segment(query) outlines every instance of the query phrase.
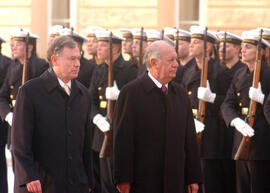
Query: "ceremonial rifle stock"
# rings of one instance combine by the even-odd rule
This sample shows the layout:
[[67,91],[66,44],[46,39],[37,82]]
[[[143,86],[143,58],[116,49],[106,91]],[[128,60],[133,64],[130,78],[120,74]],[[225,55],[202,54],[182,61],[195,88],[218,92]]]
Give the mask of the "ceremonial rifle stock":
[[141,34],[140,38],[139,53],[139,63],[138,67],[140,68],[143,64],[142,65],[143,61],[142,63],[143,57],[143,52],[142,54],[143,50],[143,33],[144,29],[145,28],[141,27],[141,32],[140,36]]
[[28,49],[29,45],[29,33],[28,31],[26,38],[25,51],[25,55],[23,67],[22,80],[22,85],[27,81],[29,80],[29,72],[28,57],[29,53]]
[[[254,68],[254,72],[253,77],[252,87],[257,88],[258,88],[259,78],[260,80],[261,62],[261,56],[260,52],[261,50],[262,32],[263,32],[261,28],[260,34],[260,38],[257,46],[256,61]],[[240,144],[235,155],[234,159],[237,160],[247,160],[249,156],[250,146],[250,137],[246,136],[243,136]],[[254,100],[250,100],[249,110],[246,122],[247,121],[250,127],[253,127],[254,122],[255,118],[256,110],[256,104],[257,104]]]
[[[110,130],[106,132],[104,132],[104,138],[102,146],[100,152],[99,157],[102,158],[107,157],[111,157],[112,155],[113,144],[112,133],[112,119],[114,107],[115,102],[112,100],[107,100],[107,113],[106,117],[110,125]],[[114,79],[112,55],[112,32],[110,33],[109,46],[110,58],[108,66],[108,87],[112,87],[113,85]]]
[[[208,28],[206,26],[205,30],[204,39],[204,51],[203,60],[203,64],[201,72],[200,87],[207,87],[207,81],[208,65],[207,48],[207,32]],[[201,100],[199,100],[199,103],[198,112],[196,116],[197,119],[203,123],[204,123],[206,107],[206,105],[205,101]],[[199,132],[197,135],[199,147],[199,151],[202,152],[202,132]]]
[[226,38],[227,34],[225,31],[224,36],[224,40],[222,54],[222,64],[225,65],[226,65],[226,43],[227,39],[226,41],[227,36]]

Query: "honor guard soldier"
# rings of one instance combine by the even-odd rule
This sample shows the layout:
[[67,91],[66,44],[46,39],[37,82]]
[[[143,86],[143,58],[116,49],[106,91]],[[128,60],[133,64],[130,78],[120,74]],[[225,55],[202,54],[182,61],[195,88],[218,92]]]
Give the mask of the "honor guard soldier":
[[181,29],[177,29],[175,32],[174,37],[174,41],[177,52],[177,53],[179,64],[175,79],[173,80],[175,81],[181,84],[182,84],[183,80],[188,78],[190,76],[188,71],[192,66],[196,65],[196,62],[194,57],[189,54],[189,47],[191,36],[190,32]]
[[[7,166],[6,162],[5,149],[7,141],[8,123],[4,121],[0,118],[0,172],[0,193],[6,193],[8,192],[7,173]],[[0,89],[2,85],[7,72],[7,70],[10,65],[11,59],[1,54],[2,43],[5,43],[5,41],[1,36],[0,39]]]
[[[107,110],[107,100],[117,100],[120,91],[122,87],[130,81],[136,78],[137,74],[137,69],[135,64],[124,60],[121,54],[121,44],[122,38],[112,34],[111,41],[110,40],[110,31],[103,31],[97,34],[98,44],[97,55],[99,59],[100,59],[106,62],[101,64],[96,68],[94,73],[90,88],[90,91],[92,103],[91,119],[95,125],[93,136],[92,148],[95,152],[93,164],[100,164],[93,167],[100,168],[100,172],[101,190],[102,193],[110,193],[117,192],[113,183],[112,178],[111,157],[105,158],[100,158],[98,163],[97,162],[99,154],[104,138],[104,132],[110,131],[110,125],[106,118]],[[108,87],[108,78],[109,66],[112,61],[114,81],[113,87]],[[112,42],[112,49],[110,54],[110,43],[108,42]]]
[[163,31],[164,34],[162,39],[165,39],[165,37],[169,38],[170,40],[174,41],[174,36],[176,29],[174,28],[168,27],[166,27],[163,29],[164,33]]
[[100,31],[106,30],[102,28],[97,26],[88,26],[86,29],[87,34],[87,38],[88,40],[86,44],[87,48],[87,52],[92,58],[91,57],[90,62],[96,64],[94,65],[98,65],[102,63],[102,61],[97,57],[97,53],[98,41],[96,35]]
[[[11,36],[11,40],[14,41],[14,45],[12,49],[12,54],[14,58],[11,63],[8,69],[6,77],[4,81],[0,90],[0,115],[2,119],[8,122],[10,126],[12,125],[13,111],[18,90],[22,83],[22,73],[26,60],[28,64],[28,78],[31,79],[35,77],[40,76],[48,67],[48,63],[44,60],[39,58],[36,53],[36,42],[39,37],[34,34],[29,32],[29,39],[28,37],[28,32],[22,29],[17,29],[12,32]],[[25,51],[27,42],[25,41],[28,39],[28,56],[25,56]],[[10,141],[8,141],[8,145],[10,145]],[[10,135],[10,129],[9,132]]]
[[[195,119],[195,123],[197,132],[202,132],[201,145],[201,155],[204,179],[204,189],[206,193],[210,193],[214,192],[217,193],[230,192],[231,184],[226,184],[226,179],[229,177],[227,173],[227,167],[225,153],[227,149],[226,132],[228,130],[221,115],[220,107],[225,97],[229,84],[225,66],[222,66],[210,57],[211,52],[217,40],[217,36],[212,32],[201,26],[191,26],[190,30],[191,32],[191,41],[189,49],[191,56],[195,57],[196,63],[197,65],[192,66],[189,72],[189,77],[185,80],[183,80],[183,84],[187,90],[189,96],[192,104],[193,112],[195,117],[202,114],[201,110],[198,105],[204,102],[205,104],[205,114],[203,115],[204,125],[202,123]],[[205,71],[207,69],[207,79],[204,77],[206,85],[205,87],[200,84],[201,80],[201,73]]]
[[[260,31],[261,29],[263,30],[262,37],[263,39],[269,43],[270,43],[270,29],[268,28],[258,28],[256,29]],[[265,60],[268,66],[270,66],[270,48],[267,48],[265,51]]]
[[90,85],[93,72],[96,66],[96,65],[88,60],[84,57],[84,52],[82,48],[83,48],[83,43],[87,41],[87,38],[80,34],[74,31],[72,30],[74,29],[64,28],[60,33],[61,36],[67,35],[66,36],[70,37],[77,43],[80,50],[81,55],[80,64],[80,70],[77,79],[78,80],[87,88],[89,88]]
[[125,28],[120,28],[120,31],[122,35],[122,37],[124,40],[122,42],[122,52],[124,55],[128,55],[128,61],[132,61],[136,62],[135,58],[133,56],[132,51],[132,47],[133,37],[131,29]]
[[161,40],[162,36],[161,38],[161,33],[159,31],[152,29],[146,29],[148,30],[144,30],[146,31],[147,39],[147,45],[149,46],[154,42],[160,40]]
[[[252,87],[253,77],[255,67],[256,65],[256,73],[260,61],[256,59],[256,55],[262,54],[263,50],[269,46],[268,42],[261,38],[261,51],[258,45],[260,41],[260,34],[254,30],[252,31],[244,31],[242,34],[242,61],[247,65],[236,72],[221,108],[225,120],[228,127],[230,126],[235,128],[234,132],[233,157],[234,157],[238,149],[242,137],[249,137],[250,143],[246,159],[236,161],[236,173],[237,193],[245,193],[250,192],[255,193],[270,192],[270,186],[269,182],[270,178],[270,154],[269,150],[270,142],[269,138],[270,134],[270,129],[264,116],[263,107],[265,99],[269,92],[269,69],[262,64],[261,65],[261,71],[255,76],[260,75],[258,88]],[[250,111],[254,110],[249,109],[251,100],[252,101],[256,102],[256,113],[247,119],[255,118],[252,127],[245,121]]]
[[55,26],[51,26],[49,29],[49,33],[48,46],[50,46],[50,45],[56,37],[60,36],[60,34],[64,27],[60,25],[53,25]]
[[142,75],[147,72],[146,66],[142,63],[142,59],[144,55],[145,51],[147,47],[147,37],[146,32],[141,29],[137,28],[133,29],[132,30],[133,38],[132,49],[132,53],[134,58],[136,59],[138,68],[138,77]]

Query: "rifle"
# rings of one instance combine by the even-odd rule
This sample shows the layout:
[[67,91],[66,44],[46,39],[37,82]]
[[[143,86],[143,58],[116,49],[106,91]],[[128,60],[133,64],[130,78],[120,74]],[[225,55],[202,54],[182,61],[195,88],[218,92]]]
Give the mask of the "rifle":
[[[263,30],[261,28],[260,34],[260,38],[258,42],[256,56],[256,62],[254,67],[254,71],[253,78],[252,87],[257,88],[258,88],[259,78],[260,80],[261,62],[261,53],[260,55],[261,48],[262,34]],[[249,156],[250,146],[250,137],[246,136],[243,136],[240,144],[234,158],[236,160],[247,160]],[[253,127],[254,122],[255,118],[256,110],[256,104],[257,104],[254,100],[250,100],[248,116],[246,118],[246,122],[248,122],[250,127]]]
[[29,80],[29,70],[28,59],[29,51],[28,53],[29,41],[29,33],[28,31],[26,38],[25,51],[25,55],[23,67],[22,80],[22,85],[27,81]]
[[[104,138],[102,146],[100,152],[99,157],[102,158],[107,157],[111,157],[112,155],[113,144],[112,133],[112,129],[111,127],[110,130],[104,133]],[[108,87],[112,87],[113,86],[114,78],[113,68],[112,47],[112,32],[110,33],[109,44],[109,49],[110,57],[108,67]],[[106,117],[109,123],[110,123],[110,128],[112,124],[112,122],[113,113],[115,102],[112,100],[108,100],[107,103],[107,113]]]
[[179,34],[179,30],[177,28],[176,35],[176,40],[175,38],[176,44],[175,48],[177,55],[177,59],[180,59],[178,58],[179,56],[178,52],[179,44],[178,38]]
[[161,40],[164,40],[164,29],[162,29],[161,34]]
[[226,40],[227,42],[226,38],[227,34],[225,31],[224,36],[224,40],[222,54],[222,64],[225,65],[226,65]]
[[143,64],[142,65],[143,61],[142,62],[143,59],[143,52],[142,54],[143,50],[143,32],[144,28],[142,26],[141,29],[140,40],[139,55],[139,63],[138,67],[140,68]]
[[[204,47],[203,60],[203,64],[201,72],[200,86],[203,87],[207,87],[207,83],[208,65],[207,48],[207,32],[208,28],[206,26],[205,30],[204,39]],[[205,101],[201,100],[199,100],[199,103],[198,112],[196,116],[197,119],[203,123],[205,118],[206,105]],[[197,135],[199,147],[199,151],[202,152],[202,132],[198,133]]]

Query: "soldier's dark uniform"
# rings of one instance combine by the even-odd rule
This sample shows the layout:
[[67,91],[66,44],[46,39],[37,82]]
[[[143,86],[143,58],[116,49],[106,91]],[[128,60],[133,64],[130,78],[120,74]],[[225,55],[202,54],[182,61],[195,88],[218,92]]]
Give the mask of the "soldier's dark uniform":
[[[250,192],[255,193],[270,192],[270,186],[269,182],[270,176],[270,151],[269,153],[270,141],[269,139],[270,135],[270,128],[266,121],[263,111],[263,107],[259,102],[257,104],[255,119],[253,127],[255,134],[251,139],[250,149],[248,161],[236,161],[237,173],[237,188],[239,193],[243,193]],[[247,65],[236,72],[221,108],[225,120],[228,127],[230,126],[231,122],[234,118],[238,117],[244,120],[248,112],[249,105],[250,101],[249,96],[249,89],[252,85],[253,76],[253,72],[250,72]],[[269,92],[269,86],[270,78],[269,69],[268,69],[262,65],[262,70],[260,76],[260,80],[262,88],[262,91],[266,96]],[[239,146],[240,142],[242,138],[242,134],[235,129],[234,130],[234,139],[232,156],[234,156]],[[255,170],[251,172],[252,168]],[[251,177],[250,171],[253,175]],[[254,171],[258,171],[255,174]]]
[[[10,65],[8,69],[6,77],[0,90],[0,115],[3,121],[6,117],[8,113],[13,111],[18,90],[21,85],[22,81],[22,77],[23,65],[18,62],[20,61],[16,60],[13,60]],[[39,58],[35,55],[33,55],[29,60],[29,78],[31,79],[35,77],[40,76],[48,67],[48,63],[44,60]],[[10,128],[9,131],[9,138],[7,139],[10,139]],[[8,145],[10,145],[10,140],[8,140]]]
[[[107,109],[107,101],[105,96],[105,92],[108,84],[108,65],[104,63],[96,67],[91,84],[90,89],[90,93],[92,101],[91,120],[95,115],[100,114],[106,117]],[[124,60],[121,54],[113,63],[114,69],[114,77],[119,90],[126,84],[130,81],[136,78],[137,73],[137,69],[134,63],[124,61]],[[92,149],[98,154],[100,151],[104,138],[104,134],[96,125],[93,132],[93,138]],[[114,192],[115,190],[111,189],[107,184],[112,184],[111,177],[110,166],[106,166],[109,168],[104,168],[105,163],[104,165],[100,165],[101,176],[107,176],[108,179],[105,179],[106,183],[102,182],[101,181],[102,191],[104,187],[110,191]],[[100,159],[100,164],[102,161]],[[105,173],[108,172],[110,173]]]
[[[210,59],[208,63],[208,79],[210,84],[210,88],[213,93],[216,93],[216,97],[214,103],[210,103],[206,102],[205,122],[204,120],[205,128],[202,134],[202,151],[201,153],[204,177],[205,188],[206,192],[212,192],[212,190],[219,190],[219,192],[229,192],[234,186],[229,183],[219,184],[222,180],[227,178],[232,173],[229,171],[227,171],[226,164],[226,159],[231,159],[231,155],[232,139],[229,137],[232,136],[231,132],[227,128],[221,115],[220,106],[223,101],[230,82],[230,77],[226,74],[228,74],[225,67],[220,65],[220,64],[212,59]],[[198,105],[199,101],[197,97],[197,91],[200,84],[200,79],[201,71],[196,65],[192,65],[185,73],[186,77],[182,79],[182,84],[187,91],[188,95],[190,99],[194,115],[196,116],[198,109]]]
[[[4,121],[0,118],[0,193],[6,193],[8,192],[7,177],[7,168],[5,152],[5,148],[7,141],[7,135],[8,127],[8,123]],[[10,58],[9,58],[5,56],[0,53],[0,88],[1,88],[9,66],[11,61]],[[0,37],[0,47],[2,43],[2,42]]]
[[183,80],[189,79],[187,78],[191,75],[188,74],[190,68],[194,66],[195,64],[196,66],[196,62],[195,58],[192,58],[189,62],[185,63],[187,64],[183,66],[184,65],[179,64],[179,66],[176,73],[176,78],[175,76],[174,81],[179,83],[182,84]]

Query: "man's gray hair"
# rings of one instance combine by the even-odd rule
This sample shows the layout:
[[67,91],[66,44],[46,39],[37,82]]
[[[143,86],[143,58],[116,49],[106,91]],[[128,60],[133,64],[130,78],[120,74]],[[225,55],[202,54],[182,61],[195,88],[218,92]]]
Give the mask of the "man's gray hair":
[[150,59],[152,58],[156,58],[154,59],[160,60],[162,56],[161,57],[162,53],[161,55],[161,50],[158,46],[152,45],[155,43],[152,43],[148,48],[147,46],[144,56],[144,64],[145,64],[147,68],[151,68]]
[[77,47],[77,43],[74,40],[67,36],[62,36],[55,38],[50,46],[47,51],[47,59],[51,67],[52,66],[51,59],[51,58],[53,55],[58,56],[60,55],[64,48],[65,47],[72,48],[72,49]]

